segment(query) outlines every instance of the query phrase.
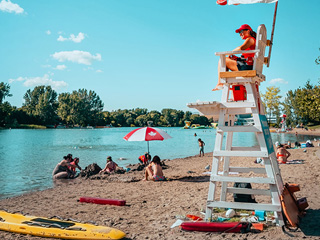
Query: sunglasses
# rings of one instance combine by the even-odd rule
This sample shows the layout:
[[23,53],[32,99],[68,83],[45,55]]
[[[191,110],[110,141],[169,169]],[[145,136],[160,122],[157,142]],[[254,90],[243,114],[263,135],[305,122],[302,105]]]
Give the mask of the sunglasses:
[[249,30],[247,29],[242,29],[244,30],[240,30],[239,33],[240,34],[244,33],[242,32]]

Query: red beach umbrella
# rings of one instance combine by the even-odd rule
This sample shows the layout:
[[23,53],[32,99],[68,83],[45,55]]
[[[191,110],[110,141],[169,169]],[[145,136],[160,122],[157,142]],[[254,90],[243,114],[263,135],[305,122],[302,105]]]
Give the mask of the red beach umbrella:
[[134,130],[130,132],[124,137],[123,138],[127,141],[147,141],[148,143],[148,154],[149,152],[149,141],[161,141],[166,140],[172,138],[171,136],[164,131],[158,128],[148,127],[143,127]]
[[226,5],[227,4],[227,0],[217,0],[217,2],[216,3],[220,5]]

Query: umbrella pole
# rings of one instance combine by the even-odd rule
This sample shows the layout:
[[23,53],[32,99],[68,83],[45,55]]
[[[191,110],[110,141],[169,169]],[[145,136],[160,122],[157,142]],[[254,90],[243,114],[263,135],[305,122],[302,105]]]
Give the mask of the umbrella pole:
[[148,155],[149,153],[149,141],[147,141],[148,149]]
[[273,42],[274,31],[276,19],[277,10],[278,6],[278,0],[275,4],[275,8],[273,22],[272,30],[271,35],[269,50],[268,57],[268,62],[267,67],[269,67],[270,63],[271,53]]

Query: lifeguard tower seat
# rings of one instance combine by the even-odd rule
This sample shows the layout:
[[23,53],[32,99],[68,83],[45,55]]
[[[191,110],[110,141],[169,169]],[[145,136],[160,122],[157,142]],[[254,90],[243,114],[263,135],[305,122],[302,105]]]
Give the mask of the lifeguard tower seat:
[[[256,46],[255,50],[245,51],[229,51],[216,53],[220,58],[220,79],[223,84],[222,95],[220,104],[213,105],[209,102],[193,104],[188,104],[189,107],[195,108],[206,115],[210,115],[210,112],[219,110],[219,118],[213,154],[212,169],[210,179],[206,212],[206,220],[208,221],[212,218],[213,208],[226,208],[273,211],[279,226],[284,224],[280,199],[280,195],[283,190],[283,184],[272,141],[267,121],[265,116],[264,107],[261,102],[258,86],[266,79],[263,73],[263,65],[269,61],[265,57],[265,49],[268,44],[266,29],[264,25],[260,25],[257,31]],[[226,55],[240,54],[244,53],[255,53],[254,60],[253,70],[243,71],[226,72]],[[234,133],[255,133],[257,145],[253,146],[234,146],[233,141]],[[264,201],[255,203],[249,202],[232,202],[229,194],[245,194],[258,196],[260,195],[269,197],[268,203]],[[252,159],[245,167],[231,166],[231,164],[237,164],[238,157],[244,157],[256,159],[259,158],[263,159],[264,164],[257,167],[253,167],[247,166],[253,163]],[[235,125],[235,115],[251,114],[253,119],[253,125]],[[232,86],[237,86],[242,89],[241,101],[236,101],[233,97],[229,97],[232,93]],[[234,183],[251,183],[254,189],[238,188],[234,187]],[[222,167],[222,175],[218,174]],[[229,174],[236,172],[237,175]]]

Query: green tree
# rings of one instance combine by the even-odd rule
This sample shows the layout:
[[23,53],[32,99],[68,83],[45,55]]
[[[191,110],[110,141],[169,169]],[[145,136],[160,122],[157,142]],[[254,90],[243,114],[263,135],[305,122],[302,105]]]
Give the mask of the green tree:
[[142,127],[147,126],[147,122],[148,120],[146,115],[141,115],[137,117],[134,122],[136,126]]
[[280,101],[281,97],[279,94],[280,93],[280,89],[279,87],[271,86],[272,87],[267,87],[266,93],[261,95],[262,97],[263,103],[266,109],[266,112],[270,120],[271,117],[276,117],[278,120],[280,113],[281,109],[281,105]]
[[0,126],[6,126],[4,125],[10,122],[10,115],[12,114],[13,110],[13,109],[9,103],[10,102],[4,102],[4,99],[7,97],[13,96],[10,93],[10,88],[9,84],[3,83],[5,82],[1,82],[0,85]]
[[52,86],[36,86],[32,91],[29,89],[24,96],[25,103],[23,105],[28,114],[37,118],[40,124],[52,124],[55,122],[57,115],[56,116],[57,105],[58,107],[57,100],[57,93],[50,87]]
[[93,91],[88,91],[85,89],[79,89],[78,91],[74,91],[70,94],[71,93],[63,93],[59,95],[59,104],[57,112],[59,117],[68,124],[85,126],[90,125],[96,126],[100,122],[102,122],[104,115],[102,114],[103,104],[98,95]]
[[1,105],[6,97],[10,97],[13,95],[11,94],[10,93],[10,85],[6,83],[2,82],[0,84],[0,103]]
[[147,114],[147,117],[148,121],[153,121],[153,126],[159,126],[160,122],[161,113],[155,110],[153,110]]

